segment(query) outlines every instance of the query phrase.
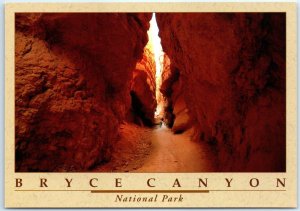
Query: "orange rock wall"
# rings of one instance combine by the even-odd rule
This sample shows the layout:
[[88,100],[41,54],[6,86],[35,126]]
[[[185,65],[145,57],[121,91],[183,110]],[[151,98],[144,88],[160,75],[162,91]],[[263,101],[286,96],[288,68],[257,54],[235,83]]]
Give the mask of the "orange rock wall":
[[16,135],[16,171],[85,171],[110,158],[110,147],[119,136],[116,130],[131,106],[130,94],[132,74],[136,64],[142,57],[143,49],[147,42],[147,32],[151,14],[68,14],[64,13],[42,14],[16,14],[16,28],[15,57],[16,67],[15,71]]
[[155,97],[155,90],[156,86],[155,81],[155,62],[153,53],[149,49],[145,47],[142,60],[138,62],[134,71],[133,72],[133,76],[131,86],[131,94],[139,102],[137,103],[133,98],[132,101],[131,118],[134,118],[133,122],[143,125],[151,126],[154,122],[154,114],[157,104]]
[[[239,13],[234,14],[228,13],[183,14],[177,13],[168,14],[158,13],[157,18],[163,49],[169,57],[174,74],[178,74],[181,87],[185,102],[196,132],[193,138],[197,141],[205,141],[211,143],[217,150],[220,171],[285,171],[285,14]],[[171,100],[177,93],[176,91],[168,94]],[[172,110],[176,110],[173,104]]]

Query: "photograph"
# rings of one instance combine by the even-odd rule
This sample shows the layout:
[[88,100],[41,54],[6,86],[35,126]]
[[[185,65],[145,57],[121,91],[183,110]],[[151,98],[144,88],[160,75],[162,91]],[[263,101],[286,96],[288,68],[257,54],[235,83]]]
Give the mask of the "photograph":
[[57,3],[51,2],[5,3],[5,152],[5,191],[4,200],[6,208],[223,208],[293,208],[297,207],[297,32],[297,3],[285,2],[164,2],[160,0],[156,2],[72,2]]
[[251,172],[286,172],[286,13],[282,12],[96,12],[18,12],[14,13],[14,115],[15,145],[14,154],[15,172],[28,172],[155,173]]

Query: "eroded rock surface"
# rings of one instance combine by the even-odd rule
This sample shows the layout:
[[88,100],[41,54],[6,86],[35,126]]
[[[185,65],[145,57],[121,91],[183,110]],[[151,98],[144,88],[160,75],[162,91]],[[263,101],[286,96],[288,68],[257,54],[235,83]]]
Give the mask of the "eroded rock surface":
[[154,114],[157,104],[155,96],[155,90],[156,86],[155,81],[155,62],[153,53],[149,49],[145,48],[143,55],[143,59],[137,63],[135,70],[133,71],[133,75],[131,85],[131,97],[132,107],[131,111],[132,113],[131,118],[134,118],[134,122],[138,124],[143,125],[151,126],[154,121]]
[[[179,75],[181,86],[184,90],[184,99],[187,108],[193,116],[193,123],[196,132],[193,138],[198,141],[206,141],[217,147],[220,169],[224,171],[285,171],[285,15],[279,13],[275,14],[251,13],[228,13],[170,14],[158,13],[157,18],[163,49],[170,58],[172,67],[174,76]],[[176,110],[176,106],[172,105],[172,111]]]
[[180,133],[185,131],[192,126],[192,114],[190,114],[185,101],[185,89],[183,85],[179,70],[173,65],[169,59],[169,58],[165,53],[165,59],[164,59],[162,79],[163,82],[160,90],[163,95],[165,99],[164,105],[165,103],[164,122],[170,127],[174,133]]
[[[153,69],[148,66],[154,62],[143,56],[151,14],[127,14],[123,13],[107,14],[61,14],[57,13],[49,14],[16,14],[15,96],[16,110],[16,171],[87,171],[110,159],[112,146],[120,139],[118,130],[121,123],[128,120],[144,125],[153,122],[153,116],[156,105]],[[171,60],[169,66],[162,77],[163,82],[160,89],[164,96],[166,109],[165,120],[176,134],[194,127],[193,140],[204,141],[214,147],[220,171],[285,171],[285,14],[228,13],[220,14],[157,13],[157,18],[163,49]]]
[[79,14],[54,13],[50,14],[26,14],[16,14],[16,55],[15,59],[16,93],[16,171],[85,171],[110,158],[111,146],[118,137],[116,130],[131,106],[130,92],[131,88],[132,72],[135,68],[136,62],[142,59],[143,49],[147,42],[147,33],[151,14],[127,14],[123,13],[115,14]]

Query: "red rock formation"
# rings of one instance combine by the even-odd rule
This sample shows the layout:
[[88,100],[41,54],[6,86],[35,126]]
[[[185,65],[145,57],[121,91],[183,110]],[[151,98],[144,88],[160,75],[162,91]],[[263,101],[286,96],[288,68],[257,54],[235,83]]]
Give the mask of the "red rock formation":
[[[170,58],[173,74],[170,78],[171,84],[179,80],[181,89],[184,89],[183,98],[192,117],[196,133],[193,138],[196,140],[204,140],[212,144],[217,148],[220,167],[222,171],[285,171],[285,14],[241,13],[228,13],[170,14],[158,13],[157,18],[163,49]],[[172,99],[179,92],[175,91],[164,95]],[[166,81],[162,89],[169,87]],[[173,104],[171,111],[178,110]]]
[[189,115],[189,111],[186,105],[185,98],[184,100],[185,93],[184,95],[185,90],[183,86],[182,79],[180,78],[180,74],[178,70],[172,65],[170,63],[169,57],[165,54],[164,65],[164,69],[162,75],[162,80],[163,82],[160,90],[163,94],[165,99],[165,107],[164,120],[169,127],[171,127],[174,133],[180,133],[188,129],[192,126],[192,115]]
[[110,146],[118,137],[117,129],[120,121],[125,120],[125,115],[131,107],[130,90],[131,86],[132,72],[136,64],[142,57],[143,49],[147,42],[147,33],[151,14],[101,14],[97,13],[85,14],[54,13],[50,14],[26,14],[16,14],[16,52],[15,56],[16,68],[15,92],[16,112],[16,171],[80,171],[87,170],[110,157]]
[[160,91],[165,99],[164,106],[163,116],[165,124],[170,127],[172,127],[174,122],[174,118],[172,101],[171,96],[172,98],[172,86],[179,78],[179,72],[173,67],[171,65],[169,57],[165,53],[164,59],[162,75],[162,83],[160,89]]
[[186,103],[184,99],[184,94],[181,92],[175,92],[177,91],[176,87],[177,88],[181,90],[184,88],[179,85],[180,84],[176,84],[175,89],[176,91],[173,92],[173,96],[175,95],[176,97],[173,97],[173,98],[172,103],[173,101],[173,106],[174,122],[172,127],[172,131],[175,133],[180,133],[190,128],[192,123],[191,122],[189,111],[187,107]]
[[165,108],[166,112],[164,114],[164,118],[167,125],[171,127],[174,133],[180,133],[188,129],[193,125],[191,120],[192,114],[190,115],[184,98],[185,94],[184,95],[185,90],[178,72],[174,73],[176,70],[171,71],[171,69],[167,66],[164,70],[163,79],[163,83],[161,87],[161,91],[165,97],[166,101],[165,104]]
[[155,79],[155,67],[154,56],[148,48],[144,48],[143,59],[137,63],[136,68],[133,73],[133,76],[131,84],[131,93],[132,109],[131,111],[135,119],[134,122],[144,125],[144,124],[150,126],[154,123],[154,113],[157,105],[155,97],[155,86],[156,88]]

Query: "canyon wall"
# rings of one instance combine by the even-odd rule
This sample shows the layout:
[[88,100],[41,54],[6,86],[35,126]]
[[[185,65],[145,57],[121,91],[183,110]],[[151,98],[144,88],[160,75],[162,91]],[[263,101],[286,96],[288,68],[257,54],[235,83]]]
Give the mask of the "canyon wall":
[[131,107],[131,99],[130,95],[133,71],[137,63],[142,57],[144,47],[148,41],[147,34],[151,14],[114,14],[46,13],[16,14],[15,55],[15,82],[16,126],[15,130],[16,146],[16,171],[82,171],[90,169],[101,162],[110,159],[110,149],[114,141],[118,139],[118,126],[125,118]]
[[171,128],[174,133],[179,133],[183,132],[188,129],[192,126],[192,115],[190,115],[184,98],[185,94],[185,90],[182,79],[181,79],[179,70],[172,64],[168,56],[165,54],[164,64],[163,65],[162,80],[162,84],[160,90],[164,97],[166,102],[165,103],[164,122]]
[[170,57],[172,75],[168,82],[164,82],[162,89],[170,91],[164,95],[172,102],[170,111],[175,112],[175,118],[174,123],[176,123],[176,106],[174,100],[178,94],[178,87],[182,93],[181,106],[177,106],[189,114],[189,122],[193,124],[195,132],[193,139],[197,141],[206,141],[216,148],[219,162],[219,170],[224,171],[285,171],[285,49],[285,13],[279,13],[192,13],[172,13],[167,14],[160,13],[156,14],[164,52]]
[[133,72],[133,76],[131,86],[131,95],[132,101],[131,111],[129,116],[130,120],[140,125],[152,126],[154,122],[154,114],[157,104],[155,96],[155,90],[156,86],[155,77],[155,65],[154,56],[152,52],[145,46],[142,60],[137,63],[134,71]]

